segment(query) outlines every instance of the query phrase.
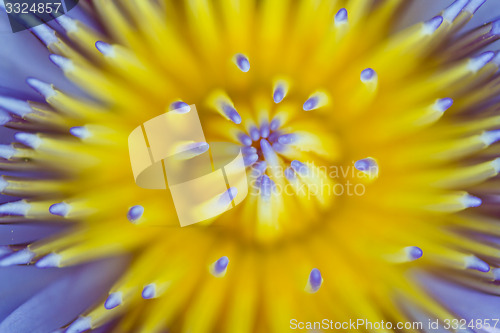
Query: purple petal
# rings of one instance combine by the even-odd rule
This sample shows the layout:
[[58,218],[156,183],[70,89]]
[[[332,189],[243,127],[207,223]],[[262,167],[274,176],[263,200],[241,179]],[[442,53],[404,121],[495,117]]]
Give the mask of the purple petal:
[[69,269],[67,274],[51,283],[46,288],[42,289],[16,309],[0,324],[0,332],[17,332],[44,333],[53,331],[68,323],[78,316],[88,307],[96,302],[107,291],[124,268],[124,259],[109,259]]

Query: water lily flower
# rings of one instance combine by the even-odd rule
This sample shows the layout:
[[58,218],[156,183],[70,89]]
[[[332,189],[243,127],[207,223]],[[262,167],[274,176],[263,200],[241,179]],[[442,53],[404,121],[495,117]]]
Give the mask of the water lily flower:
[[[483,329],[488,318],[491,333],[500,310],[500,222],[499,217],[500,173],[500,56],[493,43],[500,38],[500,20],[486,20],[481,13],[500,14],[497,0],[415,1],[412,7],[407,0],[213,0],[93,0],[81,2],[67,14],[15,34],[0,34],[0,122],[4,126],[0,148],[0,189],[3,201],[0,208],[0,332],[218,332],[290,332],[293,323],[340,322],[360,319],[373,323],[386,322],[385,331],[429,331],[428,323],[438,321],[442,330],[450,323],[465,321],[470,332]],[[190,113],[190,105],[196,105],[208,141],[230,142],[240,147],[248,177],[249,192],[245,201],[213,219],[181,228],[169,191],[139,188],[132,177],[127,139],[131,131],[148,120],[166,112]],[[4,3],[0,4],[2,28],[8,26]],[[421,321],[422,327],[397,326]],[[377,331],[365,326],[350,331]]]

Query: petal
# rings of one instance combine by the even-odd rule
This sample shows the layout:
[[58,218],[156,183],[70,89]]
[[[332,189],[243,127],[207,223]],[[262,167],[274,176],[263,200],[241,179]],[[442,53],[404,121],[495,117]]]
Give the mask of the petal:
[[63,230],[64,228],[60,226],[56,225],[44,224],[0,224],[0,245],[26,244],[52,235]]
[[497,318],[500,307],[500,297],[495,295],[487,294],[480,291],[476,290],[447,281],[441,279],[427,273],[418,273],[417,279],[432,297],[436,298],[451,311],[455,313],[459,316],[468,320],[480,318]]
[[0,323],[0,333],[14,332],[19,333],[42,333],[51,332],[70,322],[105,294],[122,271],[125,265],[125,258],[114,258],[68,269],[71,272],[56,280],[40,291],[16,309]]
[[0,321],[2,320],[14,310],[34,295],[35,293],[44,288],[54,280],[68,273],[63,270],[48,269],[42,270],[34,267],[22,266],[15,266],[11,267],[4,267],[0,268]]
[[[0,63],[0,87],[7,87],[11,89],[20,91],[35,96],[39,96],[25,83],[26,77],[46,78],[57,87],[74,94],[81,94],[77,88],[65,78],[61,70],[50,61],[48,48],[40,42],[30,31],[23,31],[16,33],[9,32],[0,32]],[[0,27],[4,27],[8,18],[4,15],[0,15]]]

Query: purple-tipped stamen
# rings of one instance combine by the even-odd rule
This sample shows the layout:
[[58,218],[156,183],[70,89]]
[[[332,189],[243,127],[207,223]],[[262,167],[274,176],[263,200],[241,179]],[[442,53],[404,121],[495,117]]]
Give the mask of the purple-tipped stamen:
[[220,258],[214,263],[213,270],[214,268],[214,273],[218,275],[224,273],[226,270],[228,266],[229,262],[229,260],[227,256],[224,256]]
[[0,108],[1,108],[17,115],[21,117],[23,117],[28,114],[33,112],[32,108],[31,107],[28,102],[16,99],[9,97],[0,96]]
[[289,134],[285,134],[280,136],[279,135],[278,142],[285,145],[297,143],[298,137],[296,134],[292,133]]
[[236,124],[240,124],[242,120],[241,117],[237,111],[234,107],[228,104],[224,104],[222,108],[224,113],[232,122]]
[[313,96],[306,100],[306,101],[303,105],[303,110],[306,111],[310,111],[316,108],[318,108],[317,107],[319,103],[319,99],[317,96]]
[[416,260],[422,257],[423,256],[423,252],[421,248],[414,246],[410,246],[405,248],[405,251],[407,255],[409,260]]
[[171,111],[175,111],[175,112],[183,114],[188,112],[191,110],[190,106],[186,103],[182,101],[177,101],[170,104],[169,109]]
[[241,150],[242,154],[245,155],[255,154],[257,153],[257,149],[255,147],[249,146],[244,146],[246,147],[242,147]]
[[55,31],[47,25],[45,24],[41,24],[28,29],[36,36],[47,46],[58,42],[58,38],[56,35]]
[[442,16],[436,16],[429,20],[424,23],[424,32],[429,35],[432,34],[440,27],[444,20]]
[[256,162],[258,161],[259,157],[257,153],[251,153],[253,154],[245,155],[243,158],[245,167],[246,166],[250,166]]
[[499,141],[500,141],[500,130],[491,130],[493,131],[488,131],[483,133],[481,136],[482,141],[488,146]]
[[19,201],[8,202],[1,204],[0,205],[0,215],[9,215],[22,216],[26,216],[26,215],[31,207],[29,203],[24,200],[17,200]]
[[285,169],[284,174],[287,179],[291,181],[296,179],[297,177],[295,172],[293,168],[291,167],[289,167]]
[[271,164],[272,164],[277,161],[277,157],[276,154],[271,145],[266,139],[262,139],[260,142],[261,150],[262,153],[266,161],[267,161]]
[[259,140],[260,136],[259,130],[255,126],[251,126],[249,130],[249,133],[252,140],[255,141]]
[[69,59],[59,55],[55,54],[51,54],[49,57],[50,60],[57,66],[64,71],[67,70],[71,69],[74,67],[73,62]]
[[282,153],[286,151],[288,149],[287,146],[278,142],[274,142],[272,145],[273,150],[278,153]]
[[454,21],[455,19],[469,2],[469,0],[457,0],[454,2],[448,7],[443,11],[442,15],[444,19],[450,22]]
[[376,77],[376,72],[371,68],[367,68],[363,70],[360,75],[360,78],[362,82],[368,82],[372,80]]
[[469,64],[469,69],[474,72],[476,72],[483,68],[486,64],[487,64],[495,57],[495,53],[491,51],[487,51],[475,57],[470,59]]
[[482,205],[482,201],[480,198],[467,194],[467,195],[463,197],[463,205],[469,208],[473,208],[478,207]]
[[465,266],[467,269],[471,269],[476,270],[480,272],[486,273],[490,271],[490,266],[485,262],[477,257],[473,255],[465,257]]
[[260,161],[252,165],[252,171],[251,175],[252,177],[257,179],[258,178],[266,171],[267,167],[267,163],[264,161]]
[[122,292],[113,292],[115,293],[111,293],[106,300],[104,306],[107,310],[110,310],[122,304],[123,300],[122,298],[123,296]]
[[147,285],[143,288],[141,296],[145,299],[151,299],[155,297],[156,295],[156,284],[152,283]]
[[76,20],[75,20],[71,18],[66,15],[61,15],[54,19],[68,32],[72,32],[77,30],[78,29],[78,25],[76,24]]
[[271,142],[277,142],[280,136],[282,135],[280,131],[276,131],[272,133],[271,133],[268,138],[268,141]]
[[71,208],[72,207],[68,204],[64,202],[59,202],[61,203],[52,204],[49,208],[49,212],[53,215],[61,216],[62,217],[66,217],[68,214]]
[[251,146],[252,144],[252,140],[247,134],[243,133],[239,133],[238,136],[238,140],[245,146]]
[[4,159],[9,159],[14,156],[17,152],[17,150],[11,145],[0,145],[0,157]]
[[454,103],[453,99],[449,98],[443,98],[437,100],[434,106],[435,109],[440,112],[444,112],[448,110],[453,104]]
[[35,254],[28,249],[26,248],[12,253],[0,259],[0,267],[6,267],[16,265],[24,265],[30,263],[33,258],[34,258]]
[[464,11],[467,11],[473,14],[487,1],[485,0],[470,0],[470,1],[464,9]]
[[36,262],[35,266],[39,268],[48,268],[59,267],[60,264],[62,259],[60,255],[55,253],[49,253],[51,254],[46,255]]
[[69,131],[72,136],[82,139],[85,139],[89,137],[90,137],[91,134],[89,130],[84,126],[77,126],[76,127],[72,127]]
[[309,278],[309,285],[311,288],[313,292],[314,292],[318,291],[322,284],[323,278],[322,280],[322,276],[320,272],[317,268],[313,268],[310,273]]
[[270,132],[270,128],[268,123],[267,122],[263,122],[261,125],[260,130],[260,137],[265,138],[267,138],[269,136]]
[[280,103],[284,98],[286,93],[285,91],[285,87],[281,84],[278,84],[275,89],[273,93],[273,99],[276,104]]
[[102,41],[97,41],[95,44],[96,47],[98,51],[102,54],[106,56],[112,57],[116,54],[115,53],[113,46],[109,44]]
[[139,220],[142,216],[144,212],[144,207],[140,205],[136,205],[129,208],[129,209],[127,213],[127,219],[131,222],[133,223]]
[[249,60],[245,55],[241,54],[237,54],[235,57],[236,64],[239,69],[243,72],[248,72],[250,69],[250,64]]
[[264,174],[260,177],[259,181],[260,191],[261,196],[266,199],[270,198],[273,191],[274,191],[275,185],[274,181],[269,178],[270,177],[265,174]]
[[42,81],[35,78],[28,78],[26,81],[30,87],[31,87],[40,94],[46,99],[47,99],[55,95],[56,93],[52,86],[52,85]]
[[359,160],[354,163],[354,167],[358,170],[364,172],[368,172],[378,167],[378,166],[375,160],[371,158],[365,158]]
[[302,175],[306,175],[308,171],[308,166],[305,164],[297,160],[295,160],[291,162],[291,166],[296,173]]
[[84,317],[82,316],[77,319],[66,329],[65,333],[81,333],[85,331],[90,330],[92,327],[91,318],[89,317]]
[[14,136],[17,141],[25,145],[34,149],[38,148],[41,145],[42,141],[38,135],[30,133],[24,133],[20,132],[22,133],[16,133]]
[[279,128],[281,123],[280,119],[276,118],[274,118],[271,122],[269,127],[271,131],[275,131]]
[[346,23],[348,20],[348,13],[346,9],[345,8],[341,8],[336,14],[334,18],[334,20],[335,24],[339,24]]

